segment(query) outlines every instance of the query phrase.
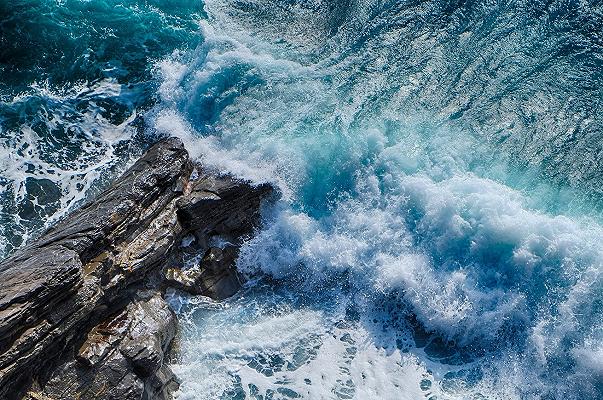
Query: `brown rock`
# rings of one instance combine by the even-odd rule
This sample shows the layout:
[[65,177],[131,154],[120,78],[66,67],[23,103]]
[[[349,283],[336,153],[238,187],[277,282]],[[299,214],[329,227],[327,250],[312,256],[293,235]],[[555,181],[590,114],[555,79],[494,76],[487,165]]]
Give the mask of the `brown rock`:
[[[230,178],[212,175],[192,164],[181,142],[170,138],[155,145],[104,192],[51,228],[37,240],[0,263],[0,398],[105,399],[167,399],[177,383],[164,359],[175,333],[175,318],[160,295],[165,266],[180,263],[185,255],[179,247],[183,237],[194,235],[196,244],[186,252],[206,252],[197,276],[191,278],[196,292],[220,298],[233,294],[240,287],[234,267],[238,246],[244,237],[251,235],[258,221],[261,201],[272,192],[268,185],[256,186]],[[222,235],[235,244],[232,249],[207,248],[213,235]],[[189,180],[194,167],[199,180]],[[175,271],[170,282],[177,283]]]
[[64,364],[53,372],[42,390],[36,394],[52,398],[64,398],[66,393],[78,399],[170,399],[170,392],[178,386],[176,378],[164,364],[168,349],[176,331],[176,317],[160,294],[156,292],[151,294],[146,293],[147,298],[130,303],[126,309],[93,328],[80,348],[76,358]]
[[168,285],[195,295],[202,295],[210,297],[217,300],[221,300],[229,297],[236,293],[241,286],[241,280],[237,273],[235,265],[238,254],[238,248],[234,246],[227,246],[223,248],[213,247],[207,250],[200,264],[190,269],[170,268],[166,269],[166,280]]

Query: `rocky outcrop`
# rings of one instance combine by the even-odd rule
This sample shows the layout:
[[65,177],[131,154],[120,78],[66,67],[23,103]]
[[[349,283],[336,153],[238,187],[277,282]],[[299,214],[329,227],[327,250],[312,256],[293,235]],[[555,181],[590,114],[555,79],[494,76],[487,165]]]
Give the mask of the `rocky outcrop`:
[[175,317],[163,299],[161,292],[168,285],[220,299],[234,294],[240,282],[234,267],[239,244],[257,227],[260,204],[272,191],[268,185],[253,186],[230,177],[213,175],[191,161],[181,142],[171,138],[154,146],[108,189],[92,201],[71,214],[35,241],[0,264],[0,398],[67,399],[166,399],[178,384],[164,361],[176,327]]
[[237,273],[235,265],[238,254],[238,250],[237,246],[227,245],[223,248],[217,247],[212,247],[208,249],[200,263],[194,263],[192,267],[187,269],[179,268],[168,268],[165,272],[165,277],[167,285],[197,295],[205,295],[217,300],[221,300],[234,295],[240,286],[241,279]]
[[92,328],[73,357],[61,364],[49,374],[42,388],[33,388],[25,396],[30,399],[63,399],[67,398],[94,399],[100,398],[111,399],[165,399],[170,397],[170,393],[179,386],[174,375],[164,362],[171,342],[176,332],[176,317],[158,292],[140,294],[123,310]]

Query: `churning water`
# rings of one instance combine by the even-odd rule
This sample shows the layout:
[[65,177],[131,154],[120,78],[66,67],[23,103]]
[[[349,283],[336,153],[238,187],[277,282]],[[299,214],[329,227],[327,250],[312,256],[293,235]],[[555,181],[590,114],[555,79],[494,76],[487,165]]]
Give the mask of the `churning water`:
[[274,182],[283,199],[265,211],[262,230],[244,245],[237,267],[250,281],[239,295],[220,304],[197,298],[170,298],[182,320],[179,356],[172,366],[182,381],[178,399],[603,399],[603,4],[599,1],[429,1],[223,0],[191,1],[21,0],[1,3],[0,186],[2,252],[7,253],[106,183],[151,141],[166,134],[182,137],[191,153],[209,165],[257,182]]

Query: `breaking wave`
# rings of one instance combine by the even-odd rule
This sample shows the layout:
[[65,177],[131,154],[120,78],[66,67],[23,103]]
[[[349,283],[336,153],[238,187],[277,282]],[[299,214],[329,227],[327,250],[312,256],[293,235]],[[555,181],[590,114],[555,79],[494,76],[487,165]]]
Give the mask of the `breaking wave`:
[[[102,61],[112,66],[94,79],[52,82],[50,71],[48,87],[22,77],[21,94],[2,103],[2,165],[3,236],[16,246],[50,217],[54,219],[127,164],[146,142],[165,135],[181,136],[190,152],[205,164],[255,182],[271,182],[280,189],[282,199],[265,211],[262,229],[243,246],[237,267],[249,280],[240,295],[221,303],[172,295],[170,300],[182,319],[179,357],[172,364],[182,383],[178,399],[325,399],[469,399],[594,399],[603,397],[603,242],[601,153],[603,66],[603,8],[597,1],[325,1],[207,0],[200,9],[187,2],[181,9],[161,0],[145,6],[123,0],[122,18],[157,27],[149,39],[138,25],[115,36],[129,38],[138,58],[117,52]],[[36,210],[44,197],[53,205],[28,220],[26,208]],[[42,113],[27,111],[42,103]]]

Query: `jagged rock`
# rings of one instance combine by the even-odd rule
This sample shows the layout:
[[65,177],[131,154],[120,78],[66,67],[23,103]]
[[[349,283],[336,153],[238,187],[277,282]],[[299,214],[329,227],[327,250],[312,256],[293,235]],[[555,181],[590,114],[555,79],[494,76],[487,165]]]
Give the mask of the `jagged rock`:
[[[213,235],[222,235],[238,246],[258,222],[260,203],[272,190],[266,185],[256,187],[232,178],[213,176],[191,162],[181,142],[171,138],[155,145],[104,192],[57,224],[36,240],[0,264],[0,399],[37,398],[68,399],[132,399],[169,398],[170,391],[178,384],[164,362],[166,352],[174,334],[173,316],[157,292],[163,287],[164,268],[183,258],[179,247],[183,237],[195,237],[194,251],[207,252]],[[219,256],[213,248],[208,254],[215,254],[204,265],[206,273],[195,283],[203,288],[202,293],[221,298],[236,289],[232,279],[234,260],[231,256]]]
[[99,324],[92,329],[78,351],[75,359],[69,361],[53,372],[41,391],[36,394],[52,398],[64,398],[65,393],[82,400],[91,399],[168,399],[170,390],[176,388],[178,384],[174,376],[164,364],[167,351],[176,331],[176,317],[160,294],[156,292],[130,304],[115,316]]
[[238,254],[238,248],[231,246],[227,246],[224,248],[212,247],[205,254],[201,262],[201,278],[197,280],[197,284],[200,288],[202,293],[215,299],[223,299],[231,296],[237,292],[240,287],[240,280],[236,271],[235,265]]
[[228,238],[236,242],[236,238],[243,237],[251,233],[259,215],[261,200],[272,192],[272,187],[266,183],[255,187],[244,184],[237,180],[227,176],[201,175],[191,186],[191,193],[178,201],[178,214],[185,228],[195,233],[198,240],[218,235]]
[[166,269],[166,280],[170,286],[197,295],[204,295],[217,300],[221,300],[229,297],[236,293],[241,285],[240,279],[236,271],[235,265],[238,254],[238,248],[234,246],[227,246],[223,248],[213,247],[207,250],[200,264],[189,269],[173,268]]

